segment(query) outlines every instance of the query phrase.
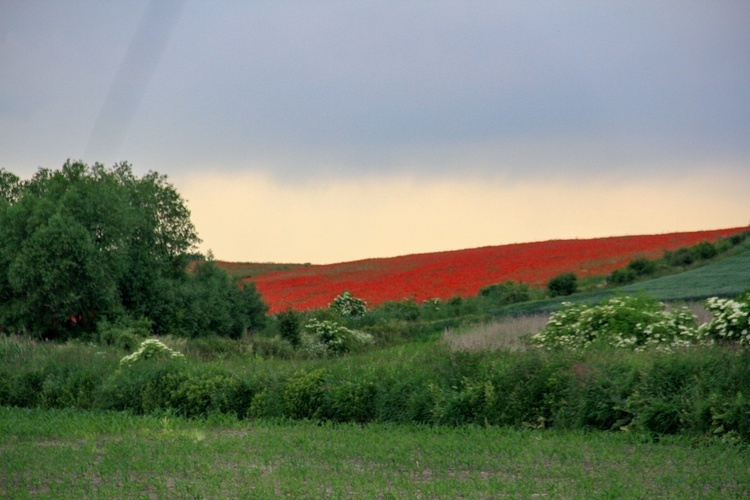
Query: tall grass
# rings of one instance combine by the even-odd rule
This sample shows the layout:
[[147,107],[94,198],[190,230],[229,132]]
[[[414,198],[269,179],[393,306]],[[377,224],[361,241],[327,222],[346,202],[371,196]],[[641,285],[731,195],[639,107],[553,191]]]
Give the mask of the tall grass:
[[[673,354],[595,349],[584,353],[550,352],[534,348],[512,351],[508,349],[486,350],[497,339],[485,336],[480,351],[473,347],[453,350],[445,344],[409,344],[337,359],[302,361],[273,361],[244,357],[208,362],[197,359],[140,362],[131,367],[120,367],[116,353],[81,344],[62,346],[5,341],[4,348],[16,361],[0,366],[0,404],[8,406],[115,410],[143,414],[169,413],[189,417],[204,417],[215,414],[232,414],[240,418],[286,418],[341,422],[378,422],[463,425],[472,424],[500,426],[616,430],[625,429],[657,434],[685,434],[735,441],[750,441],[750,352],[719,346],[679,350]],[[523,332],[518,323],[506,322],[504,328]]]
[[468,327],[453,329],[446,329],[441,340],[452,350],[457,351],[476,352],[503,349],[514,351],[527,349],[529,336],[545,326],[549,318],[549,314],[537,314],[535,315],[507,317]]

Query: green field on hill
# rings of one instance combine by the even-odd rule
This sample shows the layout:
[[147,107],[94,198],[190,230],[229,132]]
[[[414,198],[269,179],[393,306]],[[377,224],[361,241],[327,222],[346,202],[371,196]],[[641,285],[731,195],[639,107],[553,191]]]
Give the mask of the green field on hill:
[[750,240],[746,240],[735,248],[728,255],[704,265],[680,272],[619,287],[609,287],[568,296],[516,304],[497,309],[493,312],[497,316],[509,315],[533,314],[557,310],[562,302],[570,302],[588,304],[596,304],[620,294],[631,294],[646,293],[661,300],[673,302],[701,301],[713,296],[732,297],[742,293],[750,288]]
[[713,296],[731,297],[739,294],[750,288],[750,242],[745,241],[734,254],[707,265],[676,274],[625,286],[620,289],[625,294],[643,291],[662,300],[698,300]]

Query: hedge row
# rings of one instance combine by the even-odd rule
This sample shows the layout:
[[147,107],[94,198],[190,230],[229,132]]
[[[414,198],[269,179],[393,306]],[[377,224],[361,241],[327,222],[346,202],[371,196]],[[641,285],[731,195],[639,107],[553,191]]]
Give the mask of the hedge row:
[[184,360],[153,360],[118,368],[106,363],[66,363],[59,358],[49,365],[15,372],[0,370],[0,404],[6,406],[121,410],[139,414],[170,412],[193,418],[215,412],[233,413],[242,418],[318,419],[339,422],[409,422],[456,425],[470,424],[525,427],[583,428],[609,430],[636,430],[657,433],[689,433],[715,436],[727,440],[750,441],[750,353],[724,346],[680,351],[672,354],[622,352],[606,350],[577,353],[530,351],[519,353],[452,353],[440,347],[426,348],[396,362],[362,363],[354,358],[348,362],[313,365],[284,373],[263,372],[238,374],[220,366],[190,363]]

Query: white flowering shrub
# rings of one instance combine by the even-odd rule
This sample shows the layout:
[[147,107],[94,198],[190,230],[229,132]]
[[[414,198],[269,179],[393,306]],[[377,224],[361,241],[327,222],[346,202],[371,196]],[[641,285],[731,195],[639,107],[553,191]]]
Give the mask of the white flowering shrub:
[[127,356],[123,357],[120,361],[120,366],[130,366],[140,360],[143,360],[157,358],[165,359],[178,358],[184,358],[183,354],[173,350],[157,339],[148,339],[141,343],[138,350]]
[[329,304],[329,309],[339,314],[344,317],[353,318],[361,318],[367,313],[367,304],[364,300],[354,297],[349,291],[344,291]]
[[324,357],[317,354],[323,354],[322,348],[314,344],[321,344],[325,349],[325,354],[337,354],[357,350],[367,346],[374,342],[373,337],[369,334],[355,330],[350,329],[333,321],[312,319],[304,326],[308,335],[303,336],[302,347],[306,352],[314,357]]
[[622,296],[613,298],[599,305],[589,306],[581,304],[564,303],[560,310],[552,314],[546,326],[531,338],[534,342],[545,348],[565,348],[575,350],[587,348],[593,344],[604,344],[619,348],[627,348],[638,350],[653,348],[664,350],[690,345],[701,341],[701,334],[697,331],[695,317],[686,307],[666,311],[664,305],[653,298],[645,296]]
[[726,342],[738,341],[745,346],[750,345],[750,329],[749,325],[750,309],[750,292],[747,292],[734,300],[715,297],[707,299],[705,304],[707,309],[712,313],[713,319],[699,328],[699,332],[713,341]]

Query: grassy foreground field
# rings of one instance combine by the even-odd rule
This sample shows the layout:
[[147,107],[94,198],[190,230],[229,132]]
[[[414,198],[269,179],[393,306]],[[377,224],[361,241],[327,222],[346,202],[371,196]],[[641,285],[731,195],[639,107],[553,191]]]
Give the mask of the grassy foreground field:
[[658,443],[625,433],[594,433],[510,430],[506,428],[469,426],[455,428],[406,425],[321,425],[303,422],[246,422],[224,416],[190,421],[169,416],[133,416],[123,413],[0,408],[0,496],[13,498],[36,497],[62,498],[189,497],[396,498],[485,498],[509,495],[526,497],[545,496],[556,498],[609,497],[651,498],[740,497],[750,494],[750,459],[745,448],[703,442],[698,446],[683,438],[664,438]]

